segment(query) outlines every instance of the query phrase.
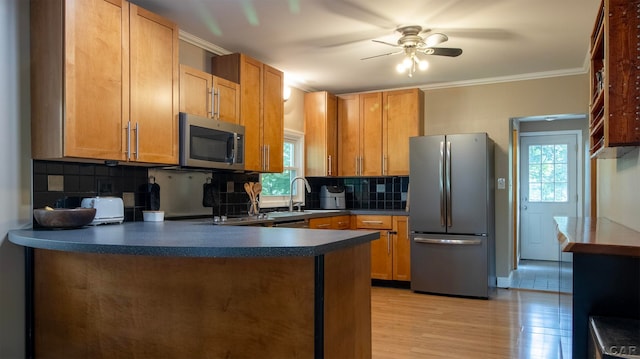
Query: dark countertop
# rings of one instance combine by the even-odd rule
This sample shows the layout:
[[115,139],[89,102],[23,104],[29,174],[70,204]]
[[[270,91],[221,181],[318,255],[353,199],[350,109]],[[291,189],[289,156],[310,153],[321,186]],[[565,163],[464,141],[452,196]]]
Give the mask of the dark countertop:
[[[246,226],[253,225],[276,225],[285,222],[301,221],[310,219],[346,215],[372,215],[395,216],[408,216],[409,212],[402,210],[345,210],[314,210],[294,211],[290,212],[286,211],[279,211],[262,213],[263,217],[250,217],[248,216],[236,218],[229,218],[224,221],[213,222],[213,224],[220,225]],[[202,221],[212,221],[210,217],[199,219]],[[167,220],[180,220],[180,218],[167,218]]]
[[270,257],[293,256],[314,256],[374,240],[380,237],[377,231],[325,230],[316,230],[293,228],[278,228],[243,226],[217,226],[199,221],[167,221],[163,222],[130,222],[122,224],[111,224],[64,230],[38,229],[9,230],[9,240],[13,243],[28,247],[63,251],[160,256],[205,257]]
[[640,232],[634,230],[605,218],[600,217],[596,218],[584,217],[553,217],[556,224],[556,230],[557,238],[564,252],[618,255],[625,256],[640,257]]

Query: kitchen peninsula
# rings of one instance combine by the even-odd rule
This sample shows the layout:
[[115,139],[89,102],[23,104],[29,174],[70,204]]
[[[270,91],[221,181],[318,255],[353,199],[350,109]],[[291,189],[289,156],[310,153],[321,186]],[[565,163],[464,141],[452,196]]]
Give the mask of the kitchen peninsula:
[[28,323],[35,357],[172,357],[195,358],[214,357],[255,358],[371,358],[370,242],[380,237],[378,231],[314,230],[287,228],[216,226],[199,222],[175,222],[137,222],[62,230],[27,229],[9,231],[9,241],[27,247],[27,258],[31,258],[27,279],[33,319]]
[[589,316],[613,317],[640,320],[640,232],[634,230],[605,218],[573,217],[554,217],[556,228],[556,235],[562,251],[573,253],[573,301],[572,314],[573,358],[586,358],[588,352]]

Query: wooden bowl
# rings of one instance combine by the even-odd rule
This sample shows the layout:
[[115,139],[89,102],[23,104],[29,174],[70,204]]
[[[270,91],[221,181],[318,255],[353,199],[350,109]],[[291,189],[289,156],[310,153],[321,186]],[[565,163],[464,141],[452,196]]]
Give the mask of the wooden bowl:
[[87,225],[92,222],[96,213],[96,208],[77,208],[73,209],[57,208],[55,209],[34,209],[34,217],[38,224],[44,227],[51,228],[78,228]]

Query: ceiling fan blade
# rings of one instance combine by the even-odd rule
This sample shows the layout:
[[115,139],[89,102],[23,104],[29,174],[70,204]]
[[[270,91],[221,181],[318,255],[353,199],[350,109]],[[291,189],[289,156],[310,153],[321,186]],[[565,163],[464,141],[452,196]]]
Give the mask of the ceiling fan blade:
[[447,41],[448,37],[444,34],[440,33],[434,33],[429,35],[425,38],[424,42],[426,46],[424,47],[429,47],[429,48],[440,44]]
[[399,51],[393,52],[377,55],[371,56],[369,57],[361,58],[361,60],[365,60],[380,57],[387,56],[391,55],[400,54],[404,52],[405,51],[401,50]]
[[425,54],[426,55],[434,55],[441,56],[456,57],[462,54],[462,49],[458,48],[435,48],[431,47],[433,48],[419,49],[420,52]]
[[375,40],[375,39],[371,41],[387,45],[394,47],[403,47],[400,45],[391,43],[379,40]]

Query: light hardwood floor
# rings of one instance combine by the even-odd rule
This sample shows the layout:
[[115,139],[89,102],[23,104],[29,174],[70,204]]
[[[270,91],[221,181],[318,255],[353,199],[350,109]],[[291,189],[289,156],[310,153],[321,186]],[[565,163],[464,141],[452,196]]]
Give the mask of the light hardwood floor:
[[387,288],[373,286],[372,291],[372,343],[374,359],[435,358],[540,359],[571,359],[571,315],[560,309],[559,303],[570,302],[571,294],[508,289],[498,289],[496,297],[489,300],[461,298],[415,293],[407,289]]

